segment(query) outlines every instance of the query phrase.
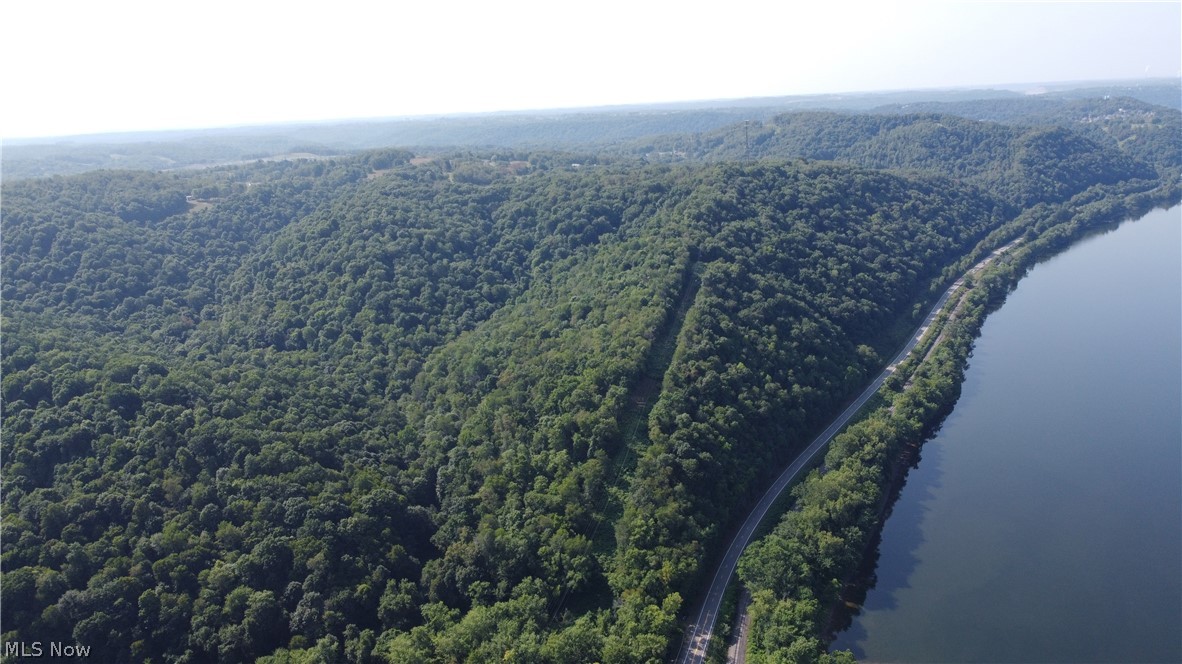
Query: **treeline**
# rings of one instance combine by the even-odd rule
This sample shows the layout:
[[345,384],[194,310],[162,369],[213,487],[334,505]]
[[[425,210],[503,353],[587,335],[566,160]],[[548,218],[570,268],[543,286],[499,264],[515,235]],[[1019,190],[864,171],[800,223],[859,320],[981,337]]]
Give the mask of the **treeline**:
[[1178,111],[1155,106],[1150,127],[1140,129],[1140,140],[1123,140],[1113,121],[1097,129],[1103,136],[1101,143],[1077,130],[1093,126],[1077,123],[1069,128],[1050,126],[1012,126],[971,120],[951,115],[919,114],[852,114],[816,112],[782,114],[767,122],[737,124],[701,135],[669,137],[644,148],[657,153],[657,160],[702,159],[708,160],[799,159],[838,161],[870,168],[937,173],[970,182],[1020,207],[1064,201],[1096,183],[1114,184],[1129,179],[1155,180],[1159,175],[1153,164],[1159,163],[1176,170],[1182,163],[1182,154],[1177,154],[1176,128],[1181,124]]
[[1071,100],[1034,98],[985,100],[974,102],[921,103],[880,108],[875,112],[904,114],[919,113],[936,113],[1021,126],[1054,126],[1075,132],[1098,144],[1118,150],[1154,166],[1163,176],[1166,171],[1177,172],[1182,165],[1182,156],[1178,149],[1177,138],[1182,132],[1182,113],[1178,109],[1178,95],[1175,89],[1169,104],[1162,100],[1151,103],[1127,96],[1128,90],[1116,90],[1114,95]]
[[[267,163],[163,174],[104,172],[4,184],[3,325],[3,611],[4,640],[78,641],[107,661],[542,661],[660,661],[676,641],[677,617],[731,518],[878,364],[892,341],[885,329],[909,319],[937,281],[982,239],[1013,221],[1014,205],[949,178],[888,174],[833,164],[650,165],[618,157],[518,152],[440,154],[426,159],[391,149],[344,159]],[[652,368],[658,338],[677,339],[643,436],[620,430]]]
[[[69,137],[56,139],[8,141],[4,147],[1,172],[6,181],[56,175],[76,174],[98,169],[170,170],[302,155],[330,156],[400,145],[431,153],[461,149],[567,150],[653,153],[653,158],[670,158],[685,148],[670,149],[667,135],[707,134],[746,121],[761,124],[782,113],[819,110],[853,112],[936,113],[1008,123],[1061,126],[1086,133],[1091,140],[1120,147],[1149,140],[1167,149],[1177,134],[1175,120],[1165,119],[1173,134],[1160,131],[1160,117],[1148,123],[1130,122],[1109,141],[1092,126],[1073,124],[1080,119],[1073,109],[1116,101],[1126,108],[1141,109],[1153,104],[1176,112],[1180,105],[1178,80],[1157,79],[1100,87],[1062,89],[1035,96],[1003,90],[911,91],[676,103],[647,106],[433,118],[411,118],[235,128],[150,132]],[[1161,154],[1177,161],[1167,150]],[[743,159],[745,152],[729,156]]]
[[1097,227],[1143,214],[1154,206],[1176,204],[1182,196],[1182,189],[1174,184],[1143,192],[1099,187],[1054,210],[1045,209],[1026,213],[1012,225],[1025,225],[1027,240],[976,277],[956,316],[928,334],[944,338],[921,365],[919,352],[903,364],[879,392],[885,403],[833,439],[821,469],[815,470],[792,491],[793,505],[771,534],[752,544],[740,560],[738,574],[752,595],[748,660],[754,662],[853,661],[849,652],[827,653],[823,639],[844,582],[856,571],[885,514],[887,494],[906,471],[899,460],[904,446],[919,444],[955,404],[973,342],[987,314],[1001,303],[1029,268]]
[[266,133],[228,132],[224,131],[190,132],[194,136],[146,135],[137,141],[135,136],[112,136],[96,137],[88,141],[77,139],[60,139],[50,143],[4,145],[2,168],[4,180],[11,181],[58,175],[70,175],[105,169],[162,171],[216,165],[237,161],[248,161],[294,154],[328,156],[342,154],[342,149],[297,138]]
[[5,181],[81,173],[101,169],[171,170],[304,155],[325,157],[394,146],[405,146],[432,153],[452,153],[459,149],[504,149],[546,151],[579,150],[584,152],[643,137],[673,133],[710,131],[746,118],[766,119],[785,109],[780,105],[738,105],[697,108],[673,108],[563,112],[345,122],[299,126],[280,126],[131,135],[64,138],[51,143],[5,145],[2,168]]

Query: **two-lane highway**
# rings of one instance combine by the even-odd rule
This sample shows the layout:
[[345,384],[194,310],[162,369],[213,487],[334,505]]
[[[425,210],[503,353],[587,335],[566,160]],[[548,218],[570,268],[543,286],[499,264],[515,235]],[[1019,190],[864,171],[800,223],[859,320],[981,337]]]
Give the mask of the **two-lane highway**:
[[[714,574],[711,584],[693,621],[687,628],[686,636],[676,661],[688,664],[697,664],[704,661],[720,608],[723,595],[736,568],[738,560],[764,517],[787,486],[806,468],[828,443],[878,390],[901,362],[910,354],[954,293],[963,286],[966,277],[962,276],[944,292],[921,324],[886,368],[779,476],[751,511],[742,526],[732,539]],[[995,251],[972,268],[967,274],[976,272],[1014,245],[1015,241]]]

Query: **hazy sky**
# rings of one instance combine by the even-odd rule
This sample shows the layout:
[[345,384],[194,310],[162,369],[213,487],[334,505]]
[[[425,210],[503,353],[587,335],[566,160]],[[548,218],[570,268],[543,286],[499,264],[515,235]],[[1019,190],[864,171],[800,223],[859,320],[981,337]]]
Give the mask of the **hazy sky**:
[[289,2],[204,0],[200,2],[13,0],[0,7],[0,60],[3,66],[0,136],[17,137],[309,120],[544,108],[834,92],[993,85],[1013,83],[1175,76],[1182,74],[1182,2],[906,2],[823,2],[819,0],[620,1],[432,0]]

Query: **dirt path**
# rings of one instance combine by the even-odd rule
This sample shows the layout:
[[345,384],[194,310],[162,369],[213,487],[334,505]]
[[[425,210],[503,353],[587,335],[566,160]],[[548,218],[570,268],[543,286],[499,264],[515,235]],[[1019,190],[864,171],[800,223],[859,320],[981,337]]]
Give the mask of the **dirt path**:
[[735,628],[727,650],[727,664],[745,664],[746,660],[747,644],[750,625],[750,618],[747,609],[751,599],[745,588],[740,591],[740,597],[736,609],[736,615]]
[[[616,545],[614,530],[611,526],[623,512],[622,495],[630,473],[639,454],[648,443],[648,417],[662,389],[664,374],[668,371],[685,318],[695,299],[700,286],[699,265],[691,262],[687,267],[674,309],[669,318],[658,331],[640,372],[640,376],[628,395],[627,404],[619,418],[619,429],[623,439],[611,463],[604,500],[598,513],[602,514],[590,536],[593,551],[607,569],[608,560],[614,553]],[[564,594],[551,612],[551,619],[557,618],[568,600],[568,594]]]

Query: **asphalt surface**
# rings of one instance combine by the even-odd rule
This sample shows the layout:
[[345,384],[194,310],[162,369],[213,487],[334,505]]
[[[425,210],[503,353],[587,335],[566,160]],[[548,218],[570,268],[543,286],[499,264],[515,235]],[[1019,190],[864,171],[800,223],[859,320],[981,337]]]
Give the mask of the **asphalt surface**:
[[[779,476],[751,511],[742,526],[732,539],[714,575],[709,589],[696,616],[687,628],[686,635],[676,661],[685,664],[698,664],[705,661],[724,593],[736,569],[738,560],[761,522],[781,494],[812,462],[827,444],[874,395],[896,368],[913,350],[950,298],[965,283],[963,275],[945,291],[907,342],[884,370],[864,390]],[[1013,242],[995,251],[972,268],[969,273],[975,272],[1017,242]]]

